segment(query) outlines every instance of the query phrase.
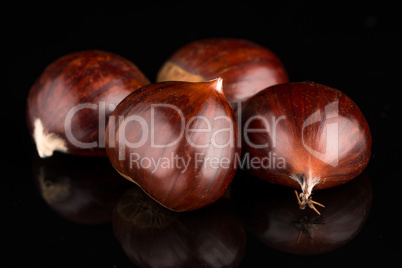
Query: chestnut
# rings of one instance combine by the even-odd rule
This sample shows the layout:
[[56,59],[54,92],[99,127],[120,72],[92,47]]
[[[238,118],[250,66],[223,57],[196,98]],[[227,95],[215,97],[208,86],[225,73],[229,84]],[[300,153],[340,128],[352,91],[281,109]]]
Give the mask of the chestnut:
[[75,155],[102,156],[106,157],[104,145],[104,132],[108,118],[115,107],[123,98],[136,89],[149,83],[148,79],[142,73],[132,62],[114,53],[96,50],[89,50],[68,54],[52,62],[43,72],[30,89],[27,102],[27,122],[29,130],[34,139],[39,156],[43,158],[51,156],[54,151],[58,151]]
[[314,205],[322,205],[311,199],[312,190],[326,189],[343,184],[353,179],[363,171],[369,162],[371,147],[371,136],[368,124],[358,106],[348,97],[340,91],[321,84],[309,82],[293,82],[268,87],[250,98],[242,107],[241,113],[243,162],[241,166],[255,176],[268,181],[286,186],[301,189],[302,193],[296,194],[301,210],[308,206],[317,211]]
[[300,210],[292,199],[292,193],[284,186],[270,183],[239,171],[232,184],[232,199],[241,219],[247,230],[267,246],[288,253],[300,255],[316,255],[334,251],[353,241],[365,225],[370,214],[372,202],[372,186],[367,172],[362,173],[349,183],[333,188],[315,192],[315,199],[327,204],[326,208],[319,217],[313,210]]
[[122,195],[115,208],[112,220],[113,231],[115,236],[125,253],[133,263],[141,267],[238,267],[245,253],[246,241],[246,235],[243,225],[229,201],[225,199],[221,199],[209,206],[196,211],[182,213],[174,212],[165,208],[146,195],[140,188],[135,186]]
[[165,207],[175,211],[187,211],[194,210],[213,203],[221,197],[230,184],[236,172],[240,149],[238,142],[237,120],[233,111],[223,95],[221,78],[207,82],[185,82],[177,81],[163,82],[151,84],[138,89],[126,97],[116,108],[110,118],[106,131],[106,151],[111,162],[118,172],[127,179],[137,184],[150,196]]
[[185,45],[179,49],[166,61],[157,74],[157,81],[184,81],[197,82],[206,81],[220,77],[223,78],[224,83],[223,88],[226,98],[235,110],[239,103],[244,101],[259,91],[269,86],[276,84],[284,83],[289,81],[287,73],[279,58],[270,50],[249,40],[230,38],[211,38],[198,40]]
[[107,158],[83,157],[60,153],[56,153],[51,157],[44,159],[35,154],[32,160],[32,170],[34,182],[36,188],[47,205],[60,216],[72,222],[88,225],[93,225],[106,223],[111,221],[113,210],[119,198],[132,184],[122,178],[114,169]]

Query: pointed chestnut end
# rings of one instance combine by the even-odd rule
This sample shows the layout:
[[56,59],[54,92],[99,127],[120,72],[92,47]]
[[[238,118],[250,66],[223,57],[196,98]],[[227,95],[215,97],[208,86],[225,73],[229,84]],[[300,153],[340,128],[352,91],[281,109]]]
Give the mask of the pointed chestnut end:
[[306,199],[302,192],[300,195],[299,195],[297,191],[296,189],[295,192],[298,202],[299,206],[301,210],[304,210],[307,205],[319,215],[321,215],[321,213],[315,208],[314,204],[319,206],[325,208],[325,206],[319,202],[313,201],[311,196]]
[[208,82],[211,83],[211,88],[212,88],[218,92],[219,93],[224,95],[223,90],[223,79],[219,77],[219,78],[211,80],[211,81]]
[[57,135],[53,133],[45,133],[42,121],[38,117],[34,122],[34,128],[33,137],[35,141],[37,150],[40,157],[44,158],[52,156],[54,151],[67,152],[66,142],[62,138]]

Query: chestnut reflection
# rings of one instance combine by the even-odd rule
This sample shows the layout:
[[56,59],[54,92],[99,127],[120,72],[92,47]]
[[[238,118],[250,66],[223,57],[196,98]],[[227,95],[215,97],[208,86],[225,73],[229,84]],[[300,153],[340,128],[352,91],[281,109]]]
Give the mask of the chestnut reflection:
[[113,209],[119,197],[129,187],[129,183],[117,173],[111,165],[107,158],[89,157],[82,157],[56,153],[52,158],[42,159],[35,155],[32,162],[33,176],[36,186],[41,195],[50,208],[57,212],[61,216],[73,222],[84,224],[99,224],[111,221]]
[[272,184],[241,172],[235,180],[232,189],[232,197],[247,228],[259,239],[267,245],[278,250],[294,254],[307,255],[319,254],[332,251],[342,246],[351,240],[361,229],[366,221],[371,207],[372,193],[370,181],[365,172],[350,182],[334,188],[314,192],[314,200],[327,206],[319,209],[322,215],[317,215],[312,209],[301,210],[295,200],[296,196],[290,188]]
[[195,211],[187,212],[174,212],[165,208],[147,196],[139,187],[135,186],[122,195],[114,211],[112,222],[114,234],[128,257],[135,264],[142,267],[238,267],[244,255],[246,237],[243,226],[227,199],[222,199],[213,204]]

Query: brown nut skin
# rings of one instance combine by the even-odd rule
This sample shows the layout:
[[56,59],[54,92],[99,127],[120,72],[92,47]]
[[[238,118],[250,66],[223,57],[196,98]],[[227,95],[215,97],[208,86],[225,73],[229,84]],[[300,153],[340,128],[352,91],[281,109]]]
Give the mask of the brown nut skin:
[[269,86],[276,84],[284,83],[289,81],[287,73],[279,58],[270,50],[253,42],[247,40],[231,38],[210,38],[195,41],[184,46],[175,52],[164,64],[159,71],[157,77],[157,81],[183,81],[198,82],[211,80],[219,77],[223,78],[224,83],[223,87],[225,96],[234,110],[238,107],[238,102],[242,102],[259,91]]
[[237,122],[235,115],[222,93],[222,81],[218,79],[213,81],[196,83],[186,82],[164,82],[147,85],[130,94],[118,105],[112,115],[114,120],[109,121],[106,132],[106,148],[109,159],[118,172],[127,179],[137,184],[150,196],[165,207],[175,211],[187,211],[194,210],[213,203],[221,197],[231,182],[237,169],[236,159],[240,153],[240,147],[238,143]]
[[245,169],[256,177],[281,185],[301,189],[300,200],[302,210],[305,205],[311,205],[309,200],[312,189],[318,190],[329,188],[346,183],[360,174],[365,168],[369,162],[371,149],[371,136],[369,127],[362,113],[356,104],[342,92],[321,84],[309,82],[294,82],[269,87],[261,91],[249,99],[242,107],[242,150],[243,156],[263,164],[246,166]]
[[97,50],[88,50],[68,54],[52,62],[44,71],[32,86],[28,95],[26,115],[28,128],[34,139],[37,147],[38,153],[41,157],[50,157],[55,150],[75,155],[100,156],[106,157],[104,145],[104,132],[108,118],[117,104],[125,97],[136,89],[149,83],[149,81],[139,69],[130,61],[120,56],[110,52]]

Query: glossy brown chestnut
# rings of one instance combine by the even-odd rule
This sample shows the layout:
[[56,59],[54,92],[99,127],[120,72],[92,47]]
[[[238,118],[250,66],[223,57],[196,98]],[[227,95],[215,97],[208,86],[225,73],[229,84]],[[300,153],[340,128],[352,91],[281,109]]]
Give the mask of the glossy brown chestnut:
[[136,89],[149,83],[148,79],[141,72],[132,62],[118,55],[109,52],[92,50],[68,54],[56,60],[48,66],[30,89],[27,102],[27,123],[30,131],[35,141],[38,153],[42,157],[49,157],[56,151],[77,155],[106,156],[104,145],[104,132],[108,118],[117,104],[126,96]]
[[302,193],[297,196],[302,210],[307,205],[314,209],[314,204],[322,205],[311,200],[310,196],[313,189],[324,189],[343,184],[351,180],[361,173],[369,162],[371,147],[371,136],[368,124],[358,107],[352,100],[340,91],[318,83],[302,82],[297,82],[271,86],[261,91],[249,99],[242,108],[242,141],[243,155],[251,165],[242,166],[257,177],[282,185],[301,189]]
[[246,242],[246,236],[244,228],[233,207],[229,204],[229,200],[221,199],[209,206],[196,211],[181,213],[174,212],[163,207],[149,197],[139,188],[135,186],[121,196],[114,212],[112,222],[114,234],[124,251],[131,261],[140,267],[238,267],[244,255]]
[[266,48],[250,41],[246,40],[230,38],[214,38],[195,41],[184,46],[174,53],[165,63],[160,70],[157,76],[157,81],[188,81],[195,82],[206,81],[220,77],[222,77],[224,82],[223,86],[225,95],[232,107],[236,109],[238,102],[242,102],[259,91],[271,85],[288,82],[288,76],[284,67],[279,59],[273,52]]
[[283,186],[272,184],[249,175],[239,173],[232,184],[232,197],[240,216],[248,230],[266,245],[275,249],[293,254],[308,255],[316,255],[333,251],[352,241],[364,226],[370,213],[372,201],[372,187],[368,176],[365,171],[349,183],[333,188],[315,192],[314,199],[326,204],[326,209],[322,210],[322,214],[318,216],[313,210],[300,210],[293,200],[293,193]]
[[51,157],[43,159],[37,155],[33,155],[32,164],[33,177],[35,185],[43,199],[51,209],[64,218],[73,222],[90,225],[106,223],[111,221],[113,210],[120,196],[133,185],[123,179],[114,169],[107,158],[84,157],[80,157],[67,154],[56,153]]
[[237,121],[233,111],[223,95],[221,78],[207,82],[162,82],[145,86],[133,92],[121,102],[113,113],[106,130],[106,148],[109,159],[118,172],[131,181],[137,184],[150,196],[165,207],[175,211],[185,211],[194,210],[212,203],[221,197],[231,182],[237,168],[236,160],[240,151],[237,141]]

